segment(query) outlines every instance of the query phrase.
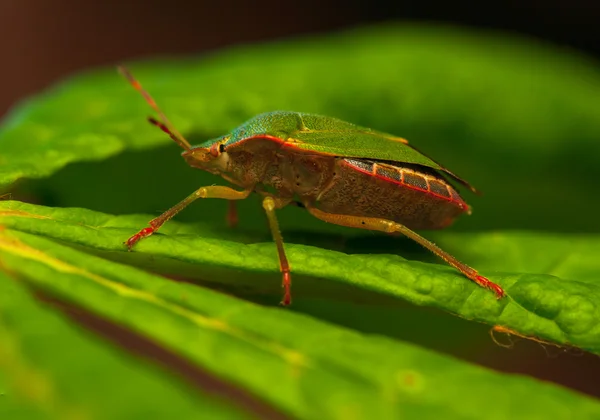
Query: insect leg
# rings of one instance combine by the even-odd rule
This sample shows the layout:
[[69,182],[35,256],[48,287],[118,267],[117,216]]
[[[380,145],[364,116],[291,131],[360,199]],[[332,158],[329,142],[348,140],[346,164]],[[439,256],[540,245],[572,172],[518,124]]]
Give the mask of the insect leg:
[[230,228],[235,228],[233,227],[237,226],[239,220],[236,206],[236,202],[232,200],[229,200],[228,205],[228,210],[226,219],[228,224]]
[[307,209],[313,216],[330,223],[349,227],[393,233],[398,232],[403,234],[428,249],[442,259],[455,268],[468,278],[482,287],[490,289],[496,294],[497,298],[501,298],[505,296],[505,292],[501,287],[482,276],[474,269],[459,261],[433,243],[414,232],[403,225],[389,220],[376,218],[343,215],[324,212],[308,205]]
[[191,203],[199,198],[220,198],[230,200],[246,199],[251,192],[251,189],[242,191],[238,191],[228,187],[222,186],[210,186],[200,188],[180,202],[156,218],[149,222],[149,226],[141,230],[136,234],[129,238],[125,243],[130,250],[140,240],[151,235],[159,229],[165,222],[169,220]]
[[280,262],[280,269],[283,278],[282,282],[282,286],[284,289],[284,296],[280,304],[286,306],[291,304],[291,282],[290,267],[284,250],[283,241],[278,222],[276,217],[275,210],[281,208],[289,203],[291,199],[276,198],[268,196],[263,199],[263,207],[266,212],[273,238],[276,244]]

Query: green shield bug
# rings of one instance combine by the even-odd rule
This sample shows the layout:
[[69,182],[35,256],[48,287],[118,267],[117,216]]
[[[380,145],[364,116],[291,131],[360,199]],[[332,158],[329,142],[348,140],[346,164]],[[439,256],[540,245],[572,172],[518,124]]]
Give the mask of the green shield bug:
[[[258,115],[237,128],[231,133],[193,147],[173,126],[152,98],[126,68],[119,66],[119,70],[135,89],[139,91],[158,115],[158,119],[149,118],[150,122],[164,131],[183,149],[182,156],[190,166],[216,174],[240,188],[240,190],[224,186],[211,186],[201,187],[179,203],[150,222],[148,226],[129,238],[125,243],[129,250],[140,240],[153,234],[167,221],[192,202],[199,198],[219,198],[233,201],[247,198],[253,191],[264,197],[262,202],[278,252],[283,282],[284,294],[281,305],[291,304],[291,275],[275,211],[289,204],[298,203],[312,215],[326,222],[354,228],[403,234],[425,247],[479,285],[492,290],[499,299],[506,295],[502,288],[413,231],[420,229],[441,229],[447,227],[462,213],[470,214],[471,210],[444,175],[476,192],[472,186],[414,148],[404,139],[329,117],[295,112],[278,111]],[[268,193],[265,187],[269,187],[274,193]]]

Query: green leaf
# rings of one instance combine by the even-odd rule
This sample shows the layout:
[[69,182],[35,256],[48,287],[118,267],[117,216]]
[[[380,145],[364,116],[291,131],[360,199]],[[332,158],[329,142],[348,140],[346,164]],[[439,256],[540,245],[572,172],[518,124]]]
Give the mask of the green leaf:
[[[353,255],[307,246],[288,244],[286,250],[293,269],[295,295],[300,299],[306,295],[329,299],[352,299],[360,295],[364,301],[385,301],[385,296],[404,299],[416,304],[438,307],[469,319],[509,328],[524,335],[582,348],[600,355],[600,290],[597,283],[600,264],[594,256],[600,252],[600,238],[552,235],[531,237],[525,234],[482,233],[476,234],[447,236],[439,234],[440,242],[450,249],[461,249],[458,255],[466,255],[472,264],[485,268],[484,274],[505,288],[508,298],[497,300],[489,290],[481,289],[448,266],[405,260],[397,255]],[[139,243],[133,253],[128,252],[122,242],[145,224],[146,217],[113,217],[81,209],[52,209],[15,202],[0,203],[0,225],[102,251],[105,257],[138,265],[168,274],[250,290],[255,293],[278,292],[279,275],[275,249],[272,243],[243,243],[212,238],[214,232],[202,225],[185,226],[172,222],[157,234]],[[502,269],[508,265],[518,270],[513,272]]]
[[[597,401],[559,387],[516,375],[501,374],[384,337],[363,335],[285,310],[258,306],[201,287],[175,282],[123,265],[85,254],[41,237],[5,228],[0,234],[0,262],[35,287],[131,329],[137,333],[148,337],[204,369],[256,394],[291,416],[310,419],[334,418],[345,419],[395,419],[401,417],[477,418],[484,412],[493,412],[497,418],[538,418],[574,416],[584,418],[600,414],[600,405]],[[100,228],[97,237],[104,236]]]
[[[116,351],[105,343],[72,326],[61,317],[34,301],[17,281],[0,271],[0,417],[4,419],[59,419],[63,420],[86,419],[194,418],[198,412],[210,413],[212,419],[241,419],[252,418],[214,398],[209,398],[189,388],[178,378],[148,363]],[[21,270],[15,270],[18,278],[22,275]],[[3,262],[8,254],[1,252]],[[8,237],[2,232],[2,242]]]

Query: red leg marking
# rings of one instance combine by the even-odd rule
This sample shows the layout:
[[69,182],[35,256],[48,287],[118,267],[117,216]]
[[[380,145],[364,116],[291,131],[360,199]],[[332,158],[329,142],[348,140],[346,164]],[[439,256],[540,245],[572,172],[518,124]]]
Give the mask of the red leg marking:
[[287,306],[291,304],[291,276],[289,271],[289,267],[287,267],[287,270],[283,272],[283,279],[282,286],[284,289],[284,296],[280,304],[284,306]]
[[283,306],[287,306],[291,304],[291,272],[289,263],[286,258],[284,253],[283,257],[280,261],[280,270],[282,274],[282,287],[284,290],[284,295],[282,301],[279,303]]
[[492,282],[486,278],[480,275],[477,275],[475,281],[481,286],[485,288],[487,288],[493,291],[498,299],[502,298],[506,295],[503,289],[498,285]]
[[130,237],[125,243],[129,250],[140,240],[147,237],[151,235],[155,232],[155,229],[151,227],[146,227],[138,232],[138,233]]

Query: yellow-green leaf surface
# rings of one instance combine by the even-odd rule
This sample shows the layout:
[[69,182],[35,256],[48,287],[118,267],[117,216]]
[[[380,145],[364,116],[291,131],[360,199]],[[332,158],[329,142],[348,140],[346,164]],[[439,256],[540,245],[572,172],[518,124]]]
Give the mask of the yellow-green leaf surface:
[[[64,319],[33,300],[18,281],[26,273],[14,269],[17,278],[11,278],[0,271],[0,419],[49,419],[72,420],[86,419],[205,418],[200,413],[211,413],[211,418],[220,419],[256,418],[234,409],[235,403],[227,407],[224,402],[200,394],[179,378],[116,350],[100,340],[67,323]],[[23,257],[41,256],[38,249],[22,248],[2,231],[0,242],[2,261],[7,257],[6,246]],[[52,267],[59,272],[64,266]],[[30,251],[36,254],[23,255]],[[72,273],[74,282],[77,273]]]
[[151,339],[208,371],[260,396],[283,412],[298,418],[373,419],[393,419],[409,417],[478,418],[547,418],[550,414],[555,418],[589,418],[600,415],[600,404],[594,400],[559,387],[524,377],[497,373],[388,338],[364,335],[281,309],[262,307],[197,286],[175,282],[120,264],[82,253],[44,238],[5,228],[0,234],[0,262],[29,284],[43,291],[124,326]]
[[[450,311],[466,318],[510,328],[525,335],[541,338],[565,345],[572,345],[600,354],[600,289],[598,285],[600,242],[599,236],[553,235],[527,235],[522,233],[438,234],[446,248],[460,248],[462,255],[505,289],[509,297],[498,300],[490,291],[480,288],[450,268],[442,265],[408,261],[399,256],[386,254],[370,255],[348,255],[340,252],[300,245],[288,245],[286,249],[296,278],[294,288],[298,301],[309,296],[332,299],[353,299],[363,291],[362,301],[386,301],[385,297],[401,298],[420,305],[430,305]],[[211,237],[214,233],[200,225],[186,227],[172,222],[163,231],[139,243],[132,254],[122,244],[148,218],[114,217],[81,209],[56,209],[34,206],[17,202],[0,202],[0,224],[11,228],[68,242],[102,252],[105,257],[127,262],[168,274],[230,287],[252,289],[255,293],[278,294],[278,266],[274,243],[244,243]],[[507,265],[515,268],[513,272],[502,269]]]

